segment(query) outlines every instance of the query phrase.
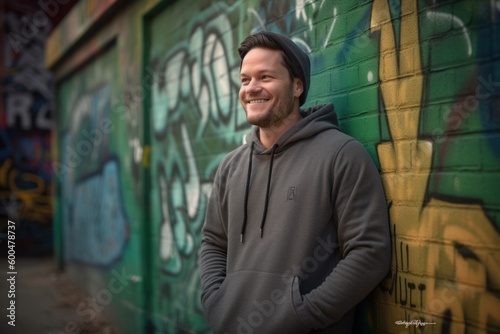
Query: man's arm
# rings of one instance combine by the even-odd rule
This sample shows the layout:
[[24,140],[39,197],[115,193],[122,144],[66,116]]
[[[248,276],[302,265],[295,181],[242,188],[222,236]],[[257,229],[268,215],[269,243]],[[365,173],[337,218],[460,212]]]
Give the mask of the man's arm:
[[334,201],[334,218],[338,223],[338,238],[342,259],[322,284],[311,292],[303,296],[303,304],[298,311],[304,321],[308,321],[311,328],[323,328],[337,321],[347,312],[355,306],[372,291],[388,272],[391,258],[391,251],[388,215],[385,197],[378,171],[370,157],[362,145],[354,139],[345,144],[339,153],[334,164],[334,183],[333,187]]
[[[227,236],[222,226],[220,210],[218,182],[214,182],[214,186],[209,199],[203,230],[204,236],[202,240],[199,262],[201,285],[202,290],[201,294],[202,304],[206,313],[207,302],[215,293],[222,284],[226,276],[227,250]],[[215,178],[218,181],[218,172]]]

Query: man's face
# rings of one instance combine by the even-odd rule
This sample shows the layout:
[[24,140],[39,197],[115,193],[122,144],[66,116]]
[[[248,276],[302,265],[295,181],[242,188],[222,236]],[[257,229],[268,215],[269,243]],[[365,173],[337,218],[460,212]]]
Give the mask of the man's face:
[[280,51],[263,48],[254,48],[249,51],[243,59],[240,73],[241,85],[239,95],[240,101],[246,113],[248,122],[261,128],[269,128],[279,126],[294,110],[298,110],[298,100],[303,90],[302,82],[296,78],[292,81],[286,68],[282,63],[282,57]]

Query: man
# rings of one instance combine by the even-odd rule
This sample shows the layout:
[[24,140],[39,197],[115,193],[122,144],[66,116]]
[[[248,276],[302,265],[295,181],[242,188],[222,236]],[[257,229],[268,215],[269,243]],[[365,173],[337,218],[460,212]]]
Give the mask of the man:
[[375,288],[388,272],[390,263],[390,238],[386,202],[379,175],[373,162],[360,143],[339,131],[336,115],[331,104],[299,110],[306,100],[310,78],[309,57],[292,40],[274,33],[262,32],[247,37],[238,49],[241,59],[239,97],[249,123],[255,125],[245,144],[228,154],[218,168],[207,210],[200,259],[203,308],[210,327],[216,333],[292,334],[297,333],[348,333],[352,331],[354,307]]

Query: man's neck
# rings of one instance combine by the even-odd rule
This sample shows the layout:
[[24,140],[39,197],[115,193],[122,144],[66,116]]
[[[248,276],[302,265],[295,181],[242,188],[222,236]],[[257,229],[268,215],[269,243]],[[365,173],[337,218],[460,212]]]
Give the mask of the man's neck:
[[267,149],[273,146],[281,136],[300,120],[303,119],[299,112],[294,112],[286,119],[281,122],[280,125],[267,128],[260,128],[259,134],[262,145]]

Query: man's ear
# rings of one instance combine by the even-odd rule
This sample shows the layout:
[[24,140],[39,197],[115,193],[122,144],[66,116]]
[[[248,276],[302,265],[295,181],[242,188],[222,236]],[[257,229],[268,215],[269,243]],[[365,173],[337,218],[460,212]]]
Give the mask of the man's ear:
[[294,96],[295,97],[299,98],[300,97],[304,90],[303,83],[301,82],[303,81],[298,78],[294,78],[293,88]]

